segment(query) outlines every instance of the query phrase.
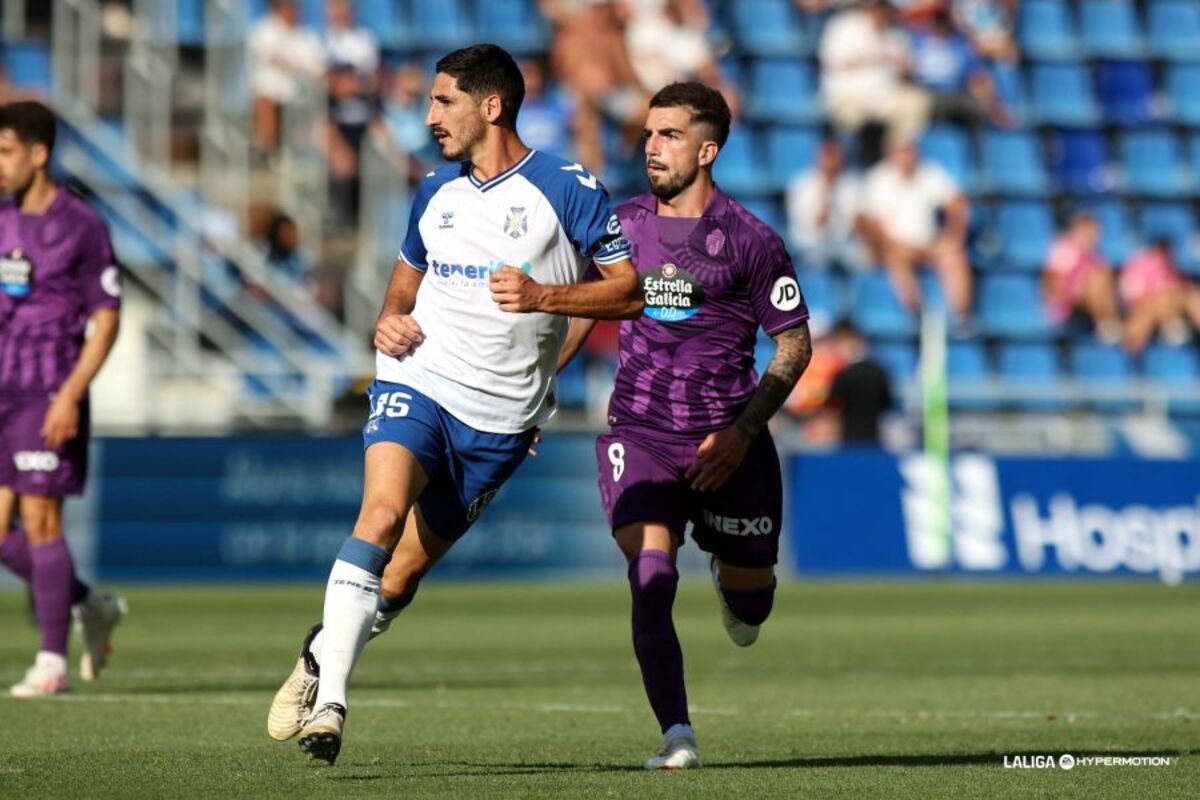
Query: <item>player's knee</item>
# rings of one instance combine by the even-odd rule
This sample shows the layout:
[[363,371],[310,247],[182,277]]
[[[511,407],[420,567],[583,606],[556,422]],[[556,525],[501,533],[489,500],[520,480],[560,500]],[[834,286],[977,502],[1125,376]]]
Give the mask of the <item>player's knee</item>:
[[748,625],[759,625],[766,621],[772,611],[776,585],[773,580],[769,586],[751,589],[730,589],[722,588],[721,593],[731,613],[739,620]]
[[633,558],[630,562],[628,574],[632,591],[636,599],[642,599],[662,602],[669,604],[673,601],[678,583],[678,572],[670,555],[664,551],[652,550],[644,550]]
[[63,530],[61,519],[58,515],[50,513],[24,513],[22,517],[22,525],[31,544],[37,546],[49,543],[63,536]]
[[382,502],[368,505],[364,505],[354,531],[355,536],[389,550],[393,549],[399,540],[402,530],[402,523],[408,511]]

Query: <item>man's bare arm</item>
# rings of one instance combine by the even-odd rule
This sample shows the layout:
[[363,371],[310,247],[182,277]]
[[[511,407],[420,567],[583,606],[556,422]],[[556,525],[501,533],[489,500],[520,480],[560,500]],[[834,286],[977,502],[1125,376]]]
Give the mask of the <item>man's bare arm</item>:
[[775,336],[776,350],[759,382],[757,389],[735,424],[738,429],[752,439],[756,438],[790,395],[800,377],[811,359],[812,347],[808,324],[804,323],[781,332]]
[[635,317],[642,312],[643,306],[637,270],[628,258],[609,264],[596,263],[603,279],[584,283],[559,285],[539,283],[524,272],[510,266],[493,274],[491,278],[491,291],[501,310],[516,313],[540,312],[593,319],[626,319]]
[[386,354],[399,357],[424,340],[420,326],[409,316],[415,307],[417,292],[425,274],[402,260],[397,260],[389,281],[382,309],[378,318],[374,342],[375,347]]

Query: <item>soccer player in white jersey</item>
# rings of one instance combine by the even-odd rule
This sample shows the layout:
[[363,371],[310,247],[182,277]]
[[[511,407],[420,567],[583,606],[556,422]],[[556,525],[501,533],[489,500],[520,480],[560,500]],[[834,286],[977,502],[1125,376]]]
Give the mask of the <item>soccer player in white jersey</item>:
[[[449,164],[426,177],[416,191],[408,228],[376,327],[377,379],[370,389],[370,412],[365,428],[365,485],[359,518],[331,570],[325,596],[323,627],[310,631],[295,669],[276,696],[268,718],[268,734],[280,740],[296,735],[309,758],[334,763],[341,747],[350,674],[374,626],[377,633],[412,600],[420,580],[466,530],[524,458],[540,426],[555,412],[555,365],[571,317],[628,318],[641,312],[637,274],[604,187],[580,166],[526,148],[514,129],[524,90],[521,73],[509,54],[495,45],[481,44],[455,51],[439,61],[426,122]],[[578,283],[592,261],[601,272],[601,281]]]

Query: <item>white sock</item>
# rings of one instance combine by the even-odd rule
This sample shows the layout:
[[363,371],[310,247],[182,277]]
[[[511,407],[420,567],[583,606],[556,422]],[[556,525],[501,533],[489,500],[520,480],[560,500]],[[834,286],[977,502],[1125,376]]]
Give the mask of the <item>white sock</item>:
[[[398,609],[386,612],[377,607],[371,629],[369,634],[368,641],[375,638],[388,630],[392,621],[400,614],[403,609]],[[309,652],[319,667],[321,664],[321,656],[324,639],[324,629],[322,628],[313,638],[309,645]]]
[[67,662],[65,656],[61,654],[48,651],[39,651],[36,656],[35,661],[37,668],[45,670],[52,671],[56,674],[66,675],[67,669]]
[[326,590],[320,648],[321,679],[314,707],[318,708],[333,702],[346,708],[348,683],[356,662],[365,644],[376,614],[381,576],[391,555],[384,549],[352,537],[344,543],[332,568]]

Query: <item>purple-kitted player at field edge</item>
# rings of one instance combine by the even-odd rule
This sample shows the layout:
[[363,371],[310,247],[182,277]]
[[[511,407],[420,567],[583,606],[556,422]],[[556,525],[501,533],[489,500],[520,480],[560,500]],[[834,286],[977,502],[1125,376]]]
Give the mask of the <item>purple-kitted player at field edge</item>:
[[[721,94],[699,83],[675,83],[653,96],[644,132],[646,165],[651,191],[623,204],[616,210],[639,272],[645,302],[643,315],[620,325],[618,371],[609,409],[610,432],[597,440],[601,496],[616,541],[628,559],[632,602],[633,643],[648,698],[665,737],[661,751],[645,763],[649,769],[692,768],[701,764],[688,713],[681,648],[671,618],[677,583],[676,553],[689,529],[698,546],[708,553],[726,630],[738,646],[752,645],[772,609],[782,501],[780,462],[766,425],[788,396],[812,355],[806,308],[793,267],[778,234],[714,186],[710,169],[729,133],[730,112]],[[776,351],[761,379],[754,372],[755,343],[759,326],[776,341]],[[573,357],[593,323],[575,319],[559,365]]]
[[0,563],[31,585],[42,641],[34,664],[9,692],[16,697],[40,697],[68,690],[66,659],[68,628],[72,613],[83,640],[81,678],[94,681],[107,658],[112,631],[125,612],[123,600],[91,589],[78,579],[63,532],[62,497],[81,493],[85,481],[88,434],[88,387],[110,351],[118,331],[120,278],[103,220],[84,201],[50,180],[48,168],[57,130],[54,114],[40,103],[25,100],[0,107],[0,191],[11,197],[0,203]]

